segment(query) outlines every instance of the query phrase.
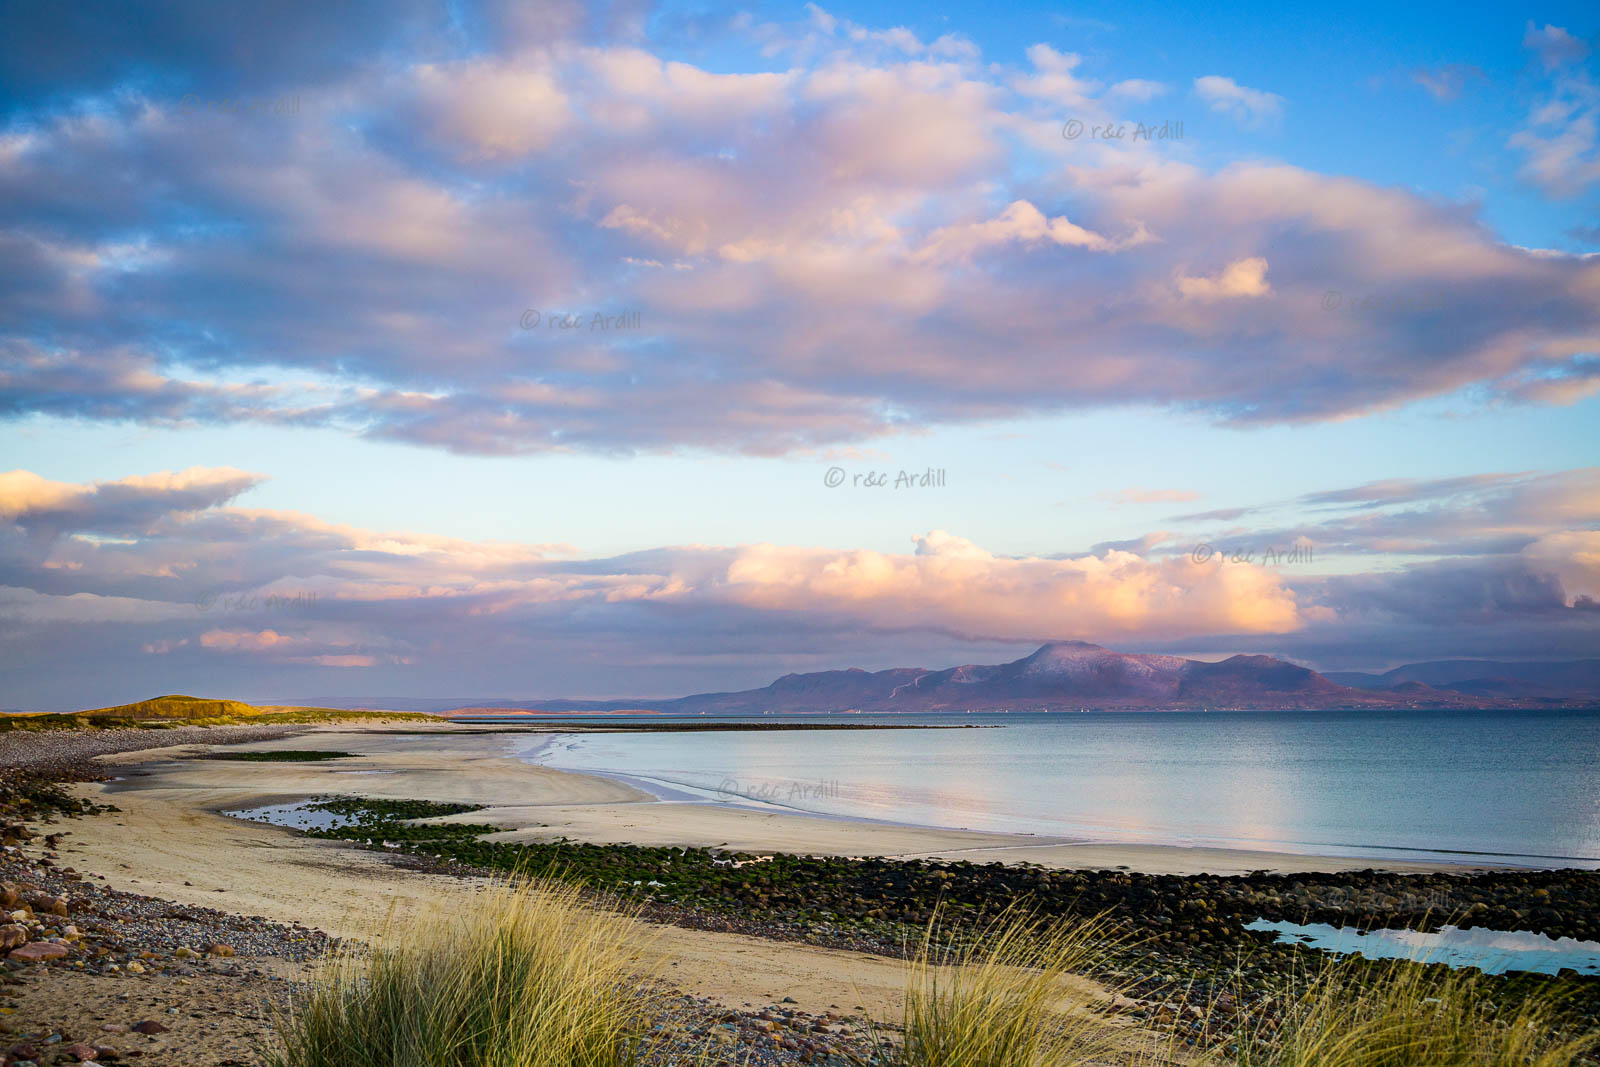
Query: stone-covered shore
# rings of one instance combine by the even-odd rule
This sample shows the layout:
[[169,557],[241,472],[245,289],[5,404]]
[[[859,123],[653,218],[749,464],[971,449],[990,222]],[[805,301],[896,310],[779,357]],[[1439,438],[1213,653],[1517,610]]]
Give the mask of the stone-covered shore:
[[[125,1064],[143,1067],[242,1067],[260,1063],[260,1047],[271,1039],[272,1019],[288,1007],[293,993],[340,944],[320,930],[110,889],[70,864],[73,822],[116,811],[75,800],[62,784],[111,777],[92,757],[183,744],[241,743],[281,738],[297,731],[282,727],[182,727],[153,731],[140,729],[0,734],[0,925],[0,1067]],[[841,990],[840,1003],[820,1014],[801,1011],[783,999],[734,1009],[657,984],[650,991],[658,1005],[650,1064],[698,1062],[693,1057],[709,1052],[712,1062],[763,1067],[842,1067],[872,1060],[872,1039],[864,1018]],[[436,866],[433,862],[396,854],[391,861],[407,867]]]
[[[1184,1043],[1207,1044],[1225,1035],[1230,1014],[1268,1015],[1310,950],[1278,945],[1242,926],[1258,918],[1357,926],[1431,928],[1446,922],[1592,939],[1600,936],[1600,873],[1576,870],[1406,874],[1366,871],[1326,874],[1219,876],[1150,875],[1121,870],[1073,871],[1013,865],[727,854],[713,850],[554,842],[517,846],[482,839],[496,827],[429,820],[470,806],[339,798],[324,805],[344,818],[343,826],[312,832],[380,853],[392,864],[465,876],[510,870],[561,875],[639,907],[654,921],[893,956],[905,954],[937,912],[954,943],[1016,903],[1047,917],[1105,916],[1121,933],[1100,977],[1127,989],[1117,1011],[1177,1033]],[[0,979],[0,1064],[100,1062],[248,1064],[293,985],[335,945],[319,931],[107,889],[70,868],[72,814],[94,818],[54,783],[106,777],[92,756],[190,742],[252,741],[287,736],[293,728],[226,727],[60,733],[49,740],[0,735],[0,808],[9,834],[0,861],[0,895],[16,898],[21,940],[7,952],[42,944],[62,946],[47,959],[8,958]],[[670,1049],[715,1048],[757,1067],[796,1063],[841,1064],[870,1054],[865,1021],[842,989],[838,1006],[813,1016],[779,1002],[732,1010],[675,993],[661,1025]],[[1531,991],[1559,990],[1568,998],[1566,1024],[1576,1031],[1600,1028],[1600,978],[1521,976],[1495,980],[1496,995],[1513,1001]],[[117,1030],[145,1022],[168,1026],[173,1034]],[[183,1059],[147,1058],[182,1047]]]
[[[649,917],[678,925],[731,931],[885,955],[904,955],[937,916],[953,945],[1015,905],[1047,918],[1104,919],[1118,929],[1121,946],[1108,953],[1102,978],[1140,994],[1125,1005],[1131,1015],[1175,1022],[1198,1044],[1211,1035],[1197,1020],[1183,1021],[1186,1008],[1204,1004],[1209,1021],[1280,998],[1313,950],[1276,944],[1273,935],[1244,929],[1257,918],[1355,927],[1433,929],[1448,923],[1594,940],[1600,935],[1600,872],[1581,870],[1498,870],[1459,874],[1398,874],[1373,870],[1322,874],[1156,875],[1117,870],[1083,871],[988,863],[723,853],[706,849],[557,842],[513,845],[484,839],[496,826],[428,820],[469,813],[471,806],[340,797],[315,805],[345,821],[310,833],[433,860],[463,873],[482,870],[552,872],[644,906]],[[1510,1003],[1534,992],[1558,991],[1567,1001],[1566,1024],[1576,1031],[1600,1030],[1600,978],[1567,972],[1557,976],[1515,973],[1496,979],[1495,990]]]

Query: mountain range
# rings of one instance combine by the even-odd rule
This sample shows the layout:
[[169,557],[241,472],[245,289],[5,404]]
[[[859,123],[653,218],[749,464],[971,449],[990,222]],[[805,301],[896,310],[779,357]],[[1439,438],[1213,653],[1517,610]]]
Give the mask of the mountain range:
[[640,709],[679,714],[748,714],[858,711],[916,713],[954,711],[1437,708],[1515,708],[1600,706],[1600,659],[1562,663],[1504,663],[1465,660],[1412,664],[1381,674],[1341,673],[1328,675],[1267,655],[1237,655],[1214,663],[1165,655],[1123,653],[1085,642],[1050,642],[1022,659],[995,665],[970,664],[938,670],[906,667],[871,672],[856,668],[786,675],[764,688],[654,700],[631,698],[609,701],[552,699],[371,702],[371,706],[440,712],[470,705],[477,714],[489,709],[588,712]]

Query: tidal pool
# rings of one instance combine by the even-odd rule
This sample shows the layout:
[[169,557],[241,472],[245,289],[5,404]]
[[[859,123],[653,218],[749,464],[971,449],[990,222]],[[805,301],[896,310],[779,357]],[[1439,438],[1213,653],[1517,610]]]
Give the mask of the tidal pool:
[[1434,932],[1381,929],[1364,934],[1350,927],[1337,928],[1328,924],[1300,924],[1260,920],[1247,924],[1245,929],[1278,932],[1278,943],[1302,945],[1340,954],[1356,953],[1370,959],[1407,959],[1428,963],[1443,963],[1452,967],[1474,967],[1490,975],[1513,971],[1527,971],[1553,975],[1565,968],[1587,975],[1600,975],[1600,942],[1582,941],[1569,937],[1553,939],[1543,934],[1445,926]]
[[349,821],[348,817],[311,807],[317,801],[302,801],[294,803],[270,805],[254,808],[222,812],[228,816],[249,821],[256,821],[301,830],[333,828]]

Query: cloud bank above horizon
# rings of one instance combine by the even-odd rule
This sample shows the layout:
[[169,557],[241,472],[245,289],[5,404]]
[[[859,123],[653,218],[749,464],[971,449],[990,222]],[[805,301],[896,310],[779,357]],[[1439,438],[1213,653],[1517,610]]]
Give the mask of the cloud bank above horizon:
[[[308,515],[242,507],[235,500],[263,480],[242,470],[193,468],[89,485],[56,483],[21,470],[0,477],[0,621],[23,634],[43,694],[67,684],[41,681],[92,653],[100,671],[123,679],[175,673],[260,676],[299,691],[349,688],[328,671],[387,667],[381,687],[407,677],[407,692],[439,691],[471,666],[515,664],[527,676],[563,679],[568,660],[626,646],[631,662],[564,695],[620,695],[646,676],[636,668],[688,647],[736,650],[753,664],[804,662],[831,668],[918,647],[1015,647],[1076,638],[1127,648],[1261,647],[1304,660],[1330,647],[1374,665],[1392,659],[1395,634],[1425,639],[1473,628],[1504,652],[1591,647],[1600,630],[1600,532],[1585,528],[1600,518],[1600,469],[1492,477],[1400,496],[1391,484],[1318,493],[1349,512],[1297,530],[1267,533],[1279,545],[1321,546],[1320,564],[1407,536],[1456,554],[1396,569],[1334,573],[1273,562],[1199,523],[1149,539],[1137,550],[1102,548],[1062,558],[999,556],[953,533],[935,530],[913,536],[904,554],[767,544],[666,546],[605,559],[581,558],[572,546],[490,543],[328,524]],[[474,673],[469,695],[494,695]]]

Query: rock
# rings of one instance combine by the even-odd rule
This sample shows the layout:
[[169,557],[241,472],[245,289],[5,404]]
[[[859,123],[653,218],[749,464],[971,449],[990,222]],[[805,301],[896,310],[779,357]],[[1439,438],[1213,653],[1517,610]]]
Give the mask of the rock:
[[64,916],[68,915],[66,899],[41,890],[36,890],[23,893],[23,903],[33,909],[36,914],[51,914],[59,916]]
[[76,1043],[65,1046],[62,1051],[80,1062],[95,1060],[96,1051],[93,1047],[82,1043]]
[[0,925],[0,951],[8,951],[27,942],[28,936],[26,929],[19,925],[13,924]]
[[131,973],[142,974],[146,972],[146,968],[137,960],[133,960],[126,965],[126,969]]
[[52,942],[32,942],[11,950],[8,955],[9,959],[27,962],[36,962],[68,956],[68,949],[65,945]]
[[183,959],[193,958],[198,954],[188,947],[179,947],[175,953],[175,957]]
[[131,1030],[127,1024],[115,1023],[102,1024],[100,1028],[103,1032],[112,1033],[127,1033]]
[[8,910],[14,909],[22,902],[22,890],[16,885],[8,881],[0,881],[0,906]]
[[206,951],[209,955],[219,957],[231,957],[235,955],[235,951],[231,946],[221,943],[209,945]]
[[132,1028],[133,1031],[141,1034],[150,1035],[158,1034],[168,1032],[170,1028],[157,1021],[151,1020],[146,1020],[135,1024]]

